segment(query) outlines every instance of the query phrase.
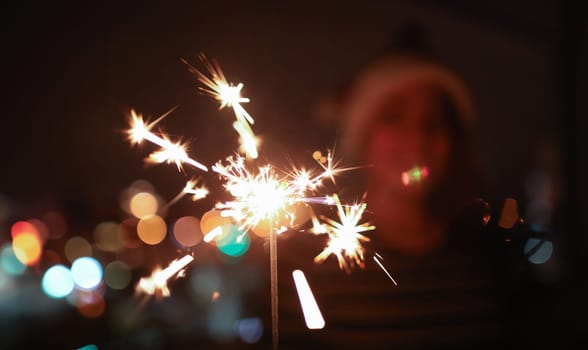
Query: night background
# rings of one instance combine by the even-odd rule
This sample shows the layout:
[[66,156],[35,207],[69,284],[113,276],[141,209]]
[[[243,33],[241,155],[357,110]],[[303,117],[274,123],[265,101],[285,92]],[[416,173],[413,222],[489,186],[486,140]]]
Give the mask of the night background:
[[[153,149],[150,145],[130,146],[125,132],[131,107],[153,119],[177,106],[161,125],[172,136],[189,142],[191,156],[208,165],[233,153],[238,146],[229,109],[219,111],[217,102],[196,91],[197,82],[181,59],[197,64],[200,51],[219,62],[230,82],[244,82],[244,95],[252,99],[246,108],[255,118],[254,131],[262,138],[261,155],[265,158],[312,164],[312,152],[333,147],[339,133],[328,111],[329,103],[362,65],[387,48],[399,24],[417,21],[428,30],[436,55],[463,78],[471,89],[477,111],[475,141],[483,171],[490,188],[486,198],[498,203],[505,198],[517,198],[520,215],[549,231],[555,246],[553,261],[532,267],[533,285],[541,290],[527,300],[542,329],[521,326],[532,346],[559,345],[568,349],[587,342],[587,206],[588,146],[586,139],[588,107],[588,29],[586,6],[580,1],[482,1],[422,1],[326,2],[274,1],[236,2],[208,1],[158,3],[126,2],[115,5],[52,2],[48,4],[23,3],[3,11],[2,32],[3,95],[0,146],[4,153],[0,176],[0,245],[10,247],[12,223],[38,218],[52,231],[61,226],[64,233],[46,242],[41,262],[21,273],[0,270],[0,348],[16,348],[39,343],[74,349],[93,343],[99,348],[181,348],[206,344],[203,348],[255,346],[238,334],[223,338],[224,329],[207,332],[190,308],[205,308],[189,297],[190,276],[202,270],[188,268],[186,280],[170,283],[171,297],[158,303],[153,300],[137,312],[138,298],[133,297],[133,285],[157,264],[165,265],[182,251],[170,236],[159,246],[147,246],[139,258],[92,249],[99,260],[128,259],[133,281],[120,290],[104,289],[105,311],[95,316],[80,315],[70,302],[45,296],[39,284],[44,272],[55,263],[70,264],[63,251],[68,239],[77,235],[93,243],[95,226],[103,222],[122,222],[130,215],[121,208],[121,195],[137,180],[147,180],[160,198],[171,200],[197,171],[189,168],[179,173],[174,165],[145,165],[144,159]],[[199,217],[216,203],[214,176],[203,175],[213,194],[199,203],[184,198],[168,209],[165,219],[170,224],[186,214]],[[233,284],[253,283],[252,290],[267,288],[262,253],[241,271],[233,260],[220,270],[234,275]],[[268,345],[267,323],[261,342]],[[253,241],[249,255],[261,249]],[[270,306],[258,305],[259,310],[268,311]],[[191,326],[180,320],[192,319]]]

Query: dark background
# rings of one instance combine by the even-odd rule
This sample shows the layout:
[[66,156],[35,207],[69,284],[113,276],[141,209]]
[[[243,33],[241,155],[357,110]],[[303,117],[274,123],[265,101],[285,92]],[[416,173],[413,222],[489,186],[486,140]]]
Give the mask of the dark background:
[[[544,174],[554,195],[549,213],[551,228],[557,231],[562,266],[555,281],[560,301],[554,302],[571,327],[578,327],[586,313],[585,293],[587,184],[586,99],[588,92],[588,30],[585,5],[570,1],[394,1],[382,2],[311,2],[289,1],[157,3],[127,2],[118,5],[51,2],[47,4],[25,3],[2,11],[2,95],[0,145],[2,152],[0,195],[13,205],[1,225],[3,241],[12,220],[28,218],[42,208],[58,207],[68,211],[78,226],[90,228],[100,221],[119,218],[118,196],[121,190],[138,178],[148,179],[165,198],[171,198],[192,174],[192,168],[179,175],[173,166],[144,167],[143,158],[152,148],[130,148],[124,132],[130,107],[154,118],[177,105],[178,109],[162,123],[168,132],[190,142],[192,156],[208,165],[230,154],[236,147],[236,136],[230,125],[230,110],[219,111],[216,102],[195,92],[196,82],[179,59],[196,63],[196,54],[203,52],[219,61],[230,81],[245,83],[244,94],[253,101],[246,107],[257,120],[253,130],[263,137],[262,156],[307,160],[313,151],[333,146],[338,132],[320,121],[318,110],[325,99],[337,92],[358,68],[387,47],[397,26],[407,20],[417,20],[429,29],[438,56],[461,75],[472,90],[478,113],[476,141],[484,171],[492,187],[491,198],[516,197],[524,208],[531,200],[527,180],[535,174]],[[186,202],[175,209],[182,216],[194,209]]]

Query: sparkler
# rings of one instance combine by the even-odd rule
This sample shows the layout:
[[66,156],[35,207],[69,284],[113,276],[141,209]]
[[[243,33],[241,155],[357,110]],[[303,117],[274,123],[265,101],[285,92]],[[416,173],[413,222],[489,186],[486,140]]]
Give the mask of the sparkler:
[[[223,217],[229,217],[238,224],[243,235],[265,222],[269,228],[272,324],[273,346],[277,350],[278,340],[277,242],[277,235],[293,226],[295,218],[293,206],[300,203],[336,205],[340,222],[321,216],[323,223],[313,216],[313,234],[329,234],[328,246],[313,260],[318,263],[323,262],[330,254],[337,257],[340,268],[349,271],[354,265],[364,267],[364,250],[361,244],[370,240],[362,232],[373,230],[374,226],[367,223],[358,224],[367,206],[363,203],[343,207],[337,196],[311,196],[324,185],[324,180],[329,179],[335,184],[335,177],[341,173],[355,168],[342,168],[334,158],[334,153],[330,151],[325,155],[317,151],[312,155],[323,170],[316,175],[304,169],[293,168],[290,172],[281,172],[269,164],[252,171],[246,166],[244,156],[229,157],[224,162],[218,161],[211,169],[225,180],[225,187],[234,199],[216,205]],[[250,127],[255,123],[253,118],[241,105],[250,101],[241,95],[242,83],[235,85],[228,82],[218,63],[208,61],[202,54],[201,59],[210,76],[203,74],[184,60],[190,70],[204,86],[198,88],[220,102],[220,108],[232,107],[235,117],[233,127],[240,136],[240,150],[248,158],[258,158],[257,146],[258,140]],[[156,134],[151,131],[154,126],[172,111],[165,114],[153,122],[145,123],[141,115],[131,110],[131,128],[128,132],[130,141],[139,145],[145,139],[161,148],[150,155],[149,160],[160,163],[175,163],[179,170],[185,162],[204,171],[209,170],[206,166],[190,158],[182,144],[173,142],[163,133]],[[150,277],[142,278],[137,286],[137,291],[152,295],[157,293],[168,297],[167,281],[193,261],[193,256],[188,255],[174,261],[164,270],[156,269]],[[197,183],[189,180],[184,189],[170,203],[177,201],[186,194],[192,194],[194,199],[202,198],[209,193],[205,187],[195,187]],[[314,300],[303,275],[300,270],[293,275],[301,294],[308,295]],[[216,227],[205,234],[204,241],[209,242],[222,236],[223,227]],[[311,327],[324,328],[324,321],[321,317]],[[319,310],[315,300],[313,309]]]
[[158,268],[154,270],[151,276],[147,277],[141,278],[136,288],[136,293],[144,293],[150,295],[155,295],[165,297],[169,296],[170,292],[167,285],[168,280],[172,277],[181,273],[185,267],[193,261],[194,257],[190,255],[186,255],[181,258],[173,260],[166,268],[162,270]]

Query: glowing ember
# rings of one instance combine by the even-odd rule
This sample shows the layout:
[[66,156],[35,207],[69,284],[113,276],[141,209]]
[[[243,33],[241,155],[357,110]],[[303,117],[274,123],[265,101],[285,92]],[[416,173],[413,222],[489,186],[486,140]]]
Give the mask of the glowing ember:
[[193,195],[192,196],[192,200],[195,201],[206,198],[209,193],[209,191],[206,187],[202,185],[198,186],[198,181],[191,180],[186,183],[186,184],[183,190],[184,193]]
[[210,75],[210,77],[202,73],[185,61],[183,62],[188,65],[189,69],[205,87],[199,87],[200,90],[210,95],[221,103],[220,110],[226,106],[233,108],[236,120],[233,124],[233,128],[236,130],[240,137],[240,150],[249,158],[256,159],[258,156],[257,148],[258,140],[250,127],[255,123],[253,117],[242,107],[241,103],[249,103],[249,99],[241,96],[241,91],[243,87],[242,83],[235,85],[228,83],[221,68],[216,62],[207,60],[205,56],[201,53],[200,58],[202,63]]
[[183,189],[170,201],[166,205],[166,209],[176,203],[186,195],[191,194],[193,201],[197,201],[205,198],[209,195],[209,190],[203,185],[199,185],[200,180],[198,179],[196,180],[192,179],[187,181]]
[[194,260],[194,257],[190,255],[185,255],[184,257],[172,261],[169,266],[162,270],[160,268],[156,268],[151,275],[152,276],[141,278],[136,287],[136,293],[144,293],[150,295],[155,295],[161,297],[168,297],[170,294],[167,284],[168,280],[174,276],[180,274],[184,268]]

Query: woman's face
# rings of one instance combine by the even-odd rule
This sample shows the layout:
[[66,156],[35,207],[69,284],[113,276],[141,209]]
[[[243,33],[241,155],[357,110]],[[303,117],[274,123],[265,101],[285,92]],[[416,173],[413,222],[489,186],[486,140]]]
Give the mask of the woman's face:
[[404,87],[383,99],[372,112],[376,114],[367,132],[363,156],[366,163],[370,165],[368,169],[370,185],[410,197],[423,197],[437,184],[447,171],[450,156],[451,140],[446,113],[439,89],[429,85],[418,83]]

